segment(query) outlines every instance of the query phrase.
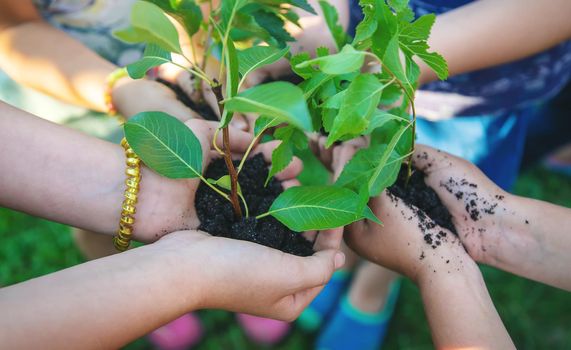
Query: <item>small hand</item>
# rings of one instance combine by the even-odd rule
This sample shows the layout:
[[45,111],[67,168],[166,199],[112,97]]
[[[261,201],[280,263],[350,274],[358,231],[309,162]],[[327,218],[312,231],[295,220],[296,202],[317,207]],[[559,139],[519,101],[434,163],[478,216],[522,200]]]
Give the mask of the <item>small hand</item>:
[[[419,213],[419,209],[407,203],[385,190],[381,195],[370,200],[369,205],[377,217],[383,222],[382,226],[366,220],[360,221],[346,227],[344,238],[350,248],[363,257],[373,262],[386,267],[407,276],[417,283],[435,273],[444,274],[461,271],[464,265],[474,264],[466,253],[458,237],[448,230],[437,225],[430,218]],[[355,150],[346,149],[339,151],[333,160],[334,169],[342,168],[347,161],[352,157]]]
[[[140,192],[134,229],[134,233],[137,240],[148,242],[157,240],[161,236],[167,233],[183,229],[195,229],[200,225],[196,212],[194,201],[196,192],[200,183],[200,179],[180,179],[176,180],[163,177],[143,166]],[[212,140],[218,126],[218,122],[207,122],[196,118],[185,122],[201,142],[203,153],[203,168],[205,169],[215,157],[219,157],[218,153],[212,149]],[[231,149],[234,154],[243,154],[252,140],[252,136],[248,133],[231,127],[230,133]],[[295,157],[288,167],[275,176],[284,182],[284,185],[290,185],[302,168],[300,160]],[[272,151],[280,142],[271,142],[261,144],[253,150],[251,154],[261,153],[266,161],[270,162]],[[222,133],[218,133],[217,140],[217,147],[222,148]]]
[[[426,146],[418,145],[413,160],[413,164],[426,173],[425,182],[435,190],[452,215],[453,221],[462,242],[468,252],[473,259],[480,262],[486,262],[497,245],[503,233],[510,224],[515,214],[509,204],[512,196],[497,186],[490,180],[473,164],[465,160],[435,149]],[[524,224],[525,219],[521,219],[519,224]]]
[[155,81],[145,79],[133,80],[129,78],[125,78],[118,81],[113,90],[112,94],[113,102],[119,114],[129,118],[138,113],[146,111],[161,111],[170,114],[180,120],[185,121],[194,118],[201,118],[196,112],[185,106],[182,102],[178,100],[175,93],[165,85]]
[[199,308],[215,308],[289,321],[293,321],[298,316],[320,291],[330,278],[333,272],[344,264],[344,255],[336,249],[328,244],[327,237],[318,238],[315,245],[316,253],[309,257],[299,257],[257,244],[244,241],[212,236],[200,231],[181,231],[166,235],[155,244],[161,245],[161,252],[172,252],[178,264],[185,263],[189,268],[188,274],[198,281],[204,281],[199,291],[191,286],[189,291],[201,295]]

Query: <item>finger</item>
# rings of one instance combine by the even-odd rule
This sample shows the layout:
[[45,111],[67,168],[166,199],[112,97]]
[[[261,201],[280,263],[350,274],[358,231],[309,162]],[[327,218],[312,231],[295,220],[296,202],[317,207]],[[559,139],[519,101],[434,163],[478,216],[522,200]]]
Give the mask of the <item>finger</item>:
[[294,288],[294,292],[298,292],[310,289],[310,288],[324,286],[329,281],[333,273],[344,265],[345,261],[345,255],[337,249],[327,249],[316,252],[313,256],[296,259],[300,265],[298,271],[301,271],[299,275],[298,280]]
[[[200,139],[204,150],[210,150],[212,147],[211,142],[215,134],[217,134],[216,144],[221,149],[224,147],[223,142],[223,131],[215,132],[218,128],[219,124],[218,122],[195,119],[192,119],[186,122],[186,125],[190,127]],[[230,147],[232,152],[242,153],[246,151],[252,139],[251,135],[246,132],[230,127],[229,132]]]
[[181,121],[185,122],[191,119],[202,119],[202,117],[196,112],[192,110],[185,105],[173,96],[171,101],[169,103],[165,103],[162,109],[162,111],[169,114],[173,116]]
[[334,180],[337,180],[345,166],[353,157],[356,152],[357,152],[357,148],[347,145],[341,145],[333,148],[333,153],[332,168],[334,172]]
[[314,249],[317,251],[332,249],[339,249],[340,247],[343,236],[344,227],[334,228],[335,229],[324,230],[319,232],[314,245]]
[[290,179],[292,180],[287,180],[282,182],[282,186],[284,190],[289,188],[299,186],[301,185],[299,181],[296,179]]
[[[276,178],[280,180],[286,180],[293,179],[299,175],[302,171],[303,167],[301,160],[294,156],[292,160],[285,169],[275,175]],[[258,145],[253,153],[262,153],[266,162],[271,163],[272,154],[275,149],[280,143],[282,141],[271,141]]]

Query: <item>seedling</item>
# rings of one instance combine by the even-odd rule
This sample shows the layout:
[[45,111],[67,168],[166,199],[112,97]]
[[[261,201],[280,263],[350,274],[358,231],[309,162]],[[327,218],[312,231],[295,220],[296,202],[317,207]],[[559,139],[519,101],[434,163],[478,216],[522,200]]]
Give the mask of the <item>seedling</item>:
[[[143,112],[125,123],[125,134],[130,144],[147,166],[162,175],[171,178],[197,178],[231,203],[237,219],[250,215],[237,178],[251,151],[264,135],[270,133],[282,143],[274,150],[268,180],[291,162],[294,152],[308,150],[308,136],[319,132],[327,137],[326,146],[364,136],[368,137],[370,146],[360,150],[346,166],[334,186],[301,186],[288,189],[278,196],[267,212],[256,215],[257,220],[272,215],[293,231],[320,230],[342,226],[364,218],[380,223],[367,206],[368,197],[377,195],[396,180],[402,162],[411,156],[414,149],[416,112],[414,106],[414,96],[420,71],[413,57],[423,60],[443,80],[447,75],[446,61],[436,53],[428,52],[427,40],[436,16],[428,14],[415,20],[406,0],[361,0],[365,18],[358,26],[354,40],[348,37],[338,23],[336,10],[325,1],[319,2],[339,53],[332,54],[325,48],[318,48],[314,59],[307,52],[291,56],[286,42],[294,40],[284,28],[285,21],[297,24],[298,18],[291,8],[298,7],[315,14],[314,9],[304,0],[277,1],[257,0],[225,0],[215,9],[209,1],[209,18],[204,18],[199,6],[192,0],[153,1],[135,2],[131,19],[131,27],[116,34],[127,42],[143,42],[147,45],[142,59],[126,67],[131,78],[141,78],[153,67],[169,62],[179,66],[210,86],[217,97],[221,117],[219,129],[223,136],[223,147],[218,150],[228,169],[228,174],[217,179],[206,179],[202,173],[203,163],[201,145],[190,129],[173,117],[161,112]],[[258,116],[250,146],[237,166],[233,164],[230,152],[230,135],[228,126],[235,113],[250,113]],[[299,86],[280,81],[255,86],[239,92],[249,73],[285,57],[290,61],[293,72],[304,80]],[[179,44],[178,32],[168,17],[178,22],[186,31],[195,54],[198,46],[204,48],[201,60],[186,57]],[[219,59],[218,77],[208,76],[206,66],[211,56]],[[172,62],[174,57],[180,57],[186,61],[185,65]],[[376,65],[378,70],[366,71]],[[225,78],[225,87],[220,83]]]

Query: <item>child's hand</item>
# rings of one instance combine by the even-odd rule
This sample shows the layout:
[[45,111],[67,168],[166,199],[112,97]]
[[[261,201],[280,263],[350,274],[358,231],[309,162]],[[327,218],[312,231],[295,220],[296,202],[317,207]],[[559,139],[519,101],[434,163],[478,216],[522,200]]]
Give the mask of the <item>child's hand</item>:
[[[428,277],[435,273],[449,273],[461,271],[465,265],[474,263],[466,253],[459,239],[448,230],[436,225],[429,217],[419,218],[417,208],[406,204],[399,198],[384,191],[381,195],[370,200],[369,205],[377,217],[383,222],[383,226],[364,220],[345,227],[345,240],[356,253],[373,262],[394,270],[407,276],[417,283],[423,278]],[[336,170],[343,167],[352,157],[356,150],[345,149],[336,153],[332,162]],[[439,245],[431,243],[439,240]]]
[[461,241],[472,258],[479,262],[487,262],[495,251],[500,241],[500,237],[508,227],[525,226],[525,219],[521,218],[517,223],[512,222],[515,217],[514,209],[510,204],[512,196],[497,186],[490,180],[473,164],[465,160],[435,149],[426,146],[418,145],[412,163],[427,174],[426,183],[433,188],[451,213]]
[[182,231],[168,234],[155,244],[160,247],[161,254],[172,253],[173,261],[179,266],[183,264],[188,267],[188,275],[195,281],[200,281],[200,287],[193,285],[188,287],[189,297],[201,296],[199,304],[196,308],[206,308],[223,309],[293,322],[320,291],[330,278],[333,272],[344,264],[344,255],[328,243],[326,236],[318,237],[315,245],[316,253],[309,257],[299,257],[257,244],[244,241],[212,236],[200,231]]
[[[137,208],[137,219],[134,226],[135,239],[146,242],[156,241],[161,235],[183,229],[195,229],[200,225],[196,212],[194,201],[196,192],[200,183],[199,179],[186,179],[174,180],[163,177],[142,166],[142,177]],[[206,168],[214,158],[219,157],[218,153],[213,150],[212,140],[218,126],[218,122],[208,122],[197,119],[191,119],[185,123],[194,133],[201,143],[203,154],[203,167]],[[232,153],[243,154],[252,140],[252,135],[248,133],[231,127],[230,136]],[[295,184],[295,178],[301,172],[302,166],[299,158],[295,158],[282,172],[276,174],[276,178],[283,181],[284,186]],[[267,162],[271,161],[272,152],[280,142],[276,141],[261,144],[252,151],[251,155],[261,153]],[[218,133],[217,140],[218,147],[222,148],[222,133]]]
[[175,93],[165,85],[155,81],[144,79],[134,80],[125,78],[118,81],[112,92],[113,102],[119,114],[129,118],[140,112],[149,111],[159,111],[167,113],[182,121],[200,117],[196,112],[185,106],[182,102],[178,100]]
[[[432,223],[432,220],[427,217],[421,220],[417,213],[418,209],[405,204],[401,199],[389,194],[385,191],[378,197],[371,199],[369,205],[377,217],[383,222],[383,226],[367,221],[357,222],[345,228],[345,240],[354,251],[363,257],[373,262],[403,274],[412,279],[415,283],[419,283],[424,278],[429,278],[433,274],[447,274],[462,271],[465,265],[474,263],[466,253],[459,239],[448,230]],[[428,243],[432,240],[441,242],[433,249],[434,243]]]

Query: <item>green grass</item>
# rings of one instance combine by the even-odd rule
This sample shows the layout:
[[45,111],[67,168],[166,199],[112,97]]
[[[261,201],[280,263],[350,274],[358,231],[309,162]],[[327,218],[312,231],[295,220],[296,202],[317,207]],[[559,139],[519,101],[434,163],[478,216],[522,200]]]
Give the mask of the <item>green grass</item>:
[[[571,349],[571,294],[487,267],[482,267],[484,276],[495,304],[509,332],[519,349]],[[65,268],[83,261],[70,236],[70,230],[66,226],[28,216],[23,214],[0,208],[0,285],[9,285]],[[386,342],[385,349],[432,349],[429,331],[418,291],[410,282],[405,281]],[[248,341],[230,313],[219,311],[201,311],[200,315],[206,329],[206,337],[197,349],[266,349],[256,346]],[[540,199],[571,207],[571,181],[567,178],[553,174],[541,169],[534,169],[521,176],[515,187],[515,192],[521,195]],[[289,337],[274,349],[312,349],[313,336],[295,329]],[[130,345],[128,349],[149,349],[150,345],[142,339]]]

